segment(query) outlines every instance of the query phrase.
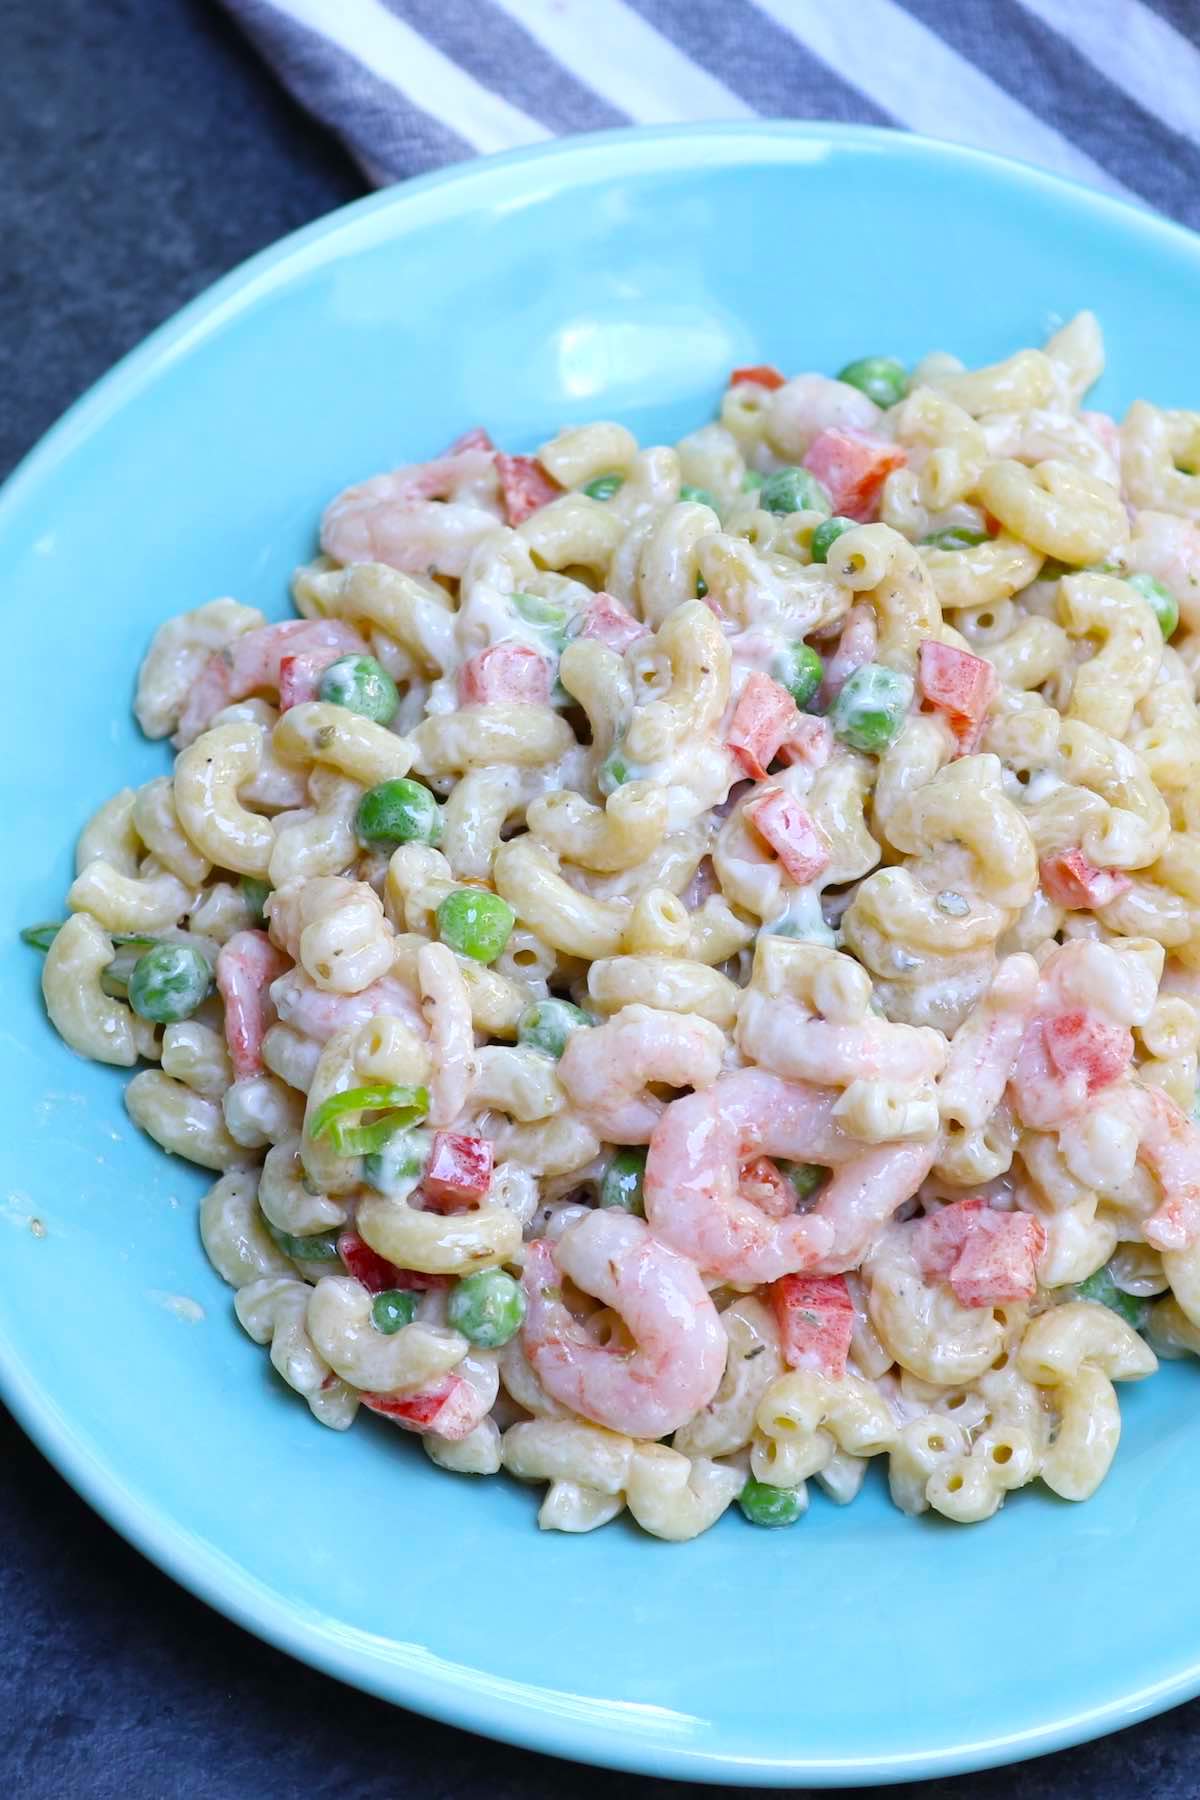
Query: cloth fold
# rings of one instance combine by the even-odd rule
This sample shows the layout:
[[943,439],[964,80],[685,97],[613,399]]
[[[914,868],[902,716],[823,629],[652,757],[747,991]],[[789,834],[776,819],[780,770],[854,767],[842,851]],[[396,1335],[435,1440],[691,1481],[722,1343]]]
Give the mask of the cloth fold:
[[892,125],[1017,157],[1200,226],[1200,10],[1193,0],[467,0],[221,0],[295,98],[345,143],[373,183],[381,185],[458,160],[562,134],[624,124],[771,117],[825,119]]

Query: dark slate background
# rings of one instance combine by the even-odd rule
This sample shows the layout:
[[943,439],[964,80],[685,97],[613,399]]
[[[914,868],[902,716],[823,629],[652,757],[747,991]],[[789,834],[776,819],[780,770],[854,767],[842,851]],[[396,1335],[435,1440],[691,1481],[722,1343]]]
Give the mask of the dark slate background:
[[[356,169],[277,92],[232,28],[198,0],[0,0],[0,478],[84,387],[184,302],[254,250],[363,191]],[[402,1714],[287,1660],[187,1596],[125,1545],[78,1500],[0,1410],[0,1793],[25,1800],[357,1800],[507,1800],[508,1796],[611,1800],[630,1791],[629,1778],[571,1768]],[[1200,1792],[1200,1701],[1100,1743],[1013,1769],[890,1791],[932,1800],[1190,1800]],[[662,1794],[698,1797],[713,1790],[662,1783]]]

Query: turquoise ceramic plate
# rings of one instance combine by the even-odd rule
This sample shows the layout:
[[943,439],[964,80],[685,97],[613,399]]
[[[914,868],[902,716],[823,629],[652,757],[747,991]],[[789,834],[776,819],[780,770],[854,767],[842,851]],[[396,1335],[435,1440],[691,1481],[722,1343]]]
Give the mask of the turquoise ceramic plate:
[[282,615],[289,569],[311,550],[319,507],[344,482],[436,449],[477,419],[510,446],[530,445],[557,423],[613,415],[656,442],[708,417],[730,366],[762,359],[828,371],[869,350],[913,358],[934,345],[983,361],[1038,340],[1055,319],[1091,304],[1104,320],[1112,362],[1100,403],[1200,404],[1192,342],[1200,294],[1200,244],[1167,224],[1024,168],[879,131],[760,125],[606,135],[475,164],[354,205],[257,258],[159,332],[60,423],[0,498],[0,569],[9,635],[3,833],[5,1183],[0,1193],[0,1360],[6,1397],[31,1435],[88,1500],[164,1569],[245,1626],[343,1679],[439,1718],[559,1754],[653,1773],[743,1782],[835,1784],[931,1775],[1033,1755],[1125,1724],[1200,1689],[1200,1568],[1193,1547],[1200,1450],[1195,1371],[1180,1366],[1121,1396],[1126,1432],[1112,1477],[1086,1508],[1027,1493],[976,1530],[900,1517],[877,1481],[845,1512],[819,1498],[794,1532],[756,1533],[734,1515],[692,1546],[669,1547],[616,1525],[587,1538],[538,1535],[533,1494],[502,1479],[476,1485],[432,1470],[414,1441],[368,1422],[342,1437],[317,1427],[234,1323],[228,1293],[202,1259],[193,1218],[204,1175],[161,1155],[126,1123],[120,1072],[80,1063],[55,1038],[41,1015],[34,954],[15,942],[18,925],[59,912],[75,829],[101,798],[164,767],[164,751],[139,740],[128,713],[133,669],[160,618],[227,592]]

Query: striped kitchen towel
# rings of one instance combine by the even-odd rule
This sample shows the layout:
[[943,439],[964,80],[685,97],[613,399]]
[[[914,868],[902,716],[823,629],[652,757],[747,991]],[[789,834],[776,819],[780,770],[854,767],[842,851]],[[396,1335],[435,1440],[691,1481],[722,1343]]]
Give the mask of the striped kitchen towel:
[[296,98],[341,137],[373,183],[382,184],[468,157],[571,132],[618,125],[773,116],[888,124],[1019,157],[1109,191],[1140,199],[1193,226],[1200,226],[1200,7],[1197,0],[223,0]]

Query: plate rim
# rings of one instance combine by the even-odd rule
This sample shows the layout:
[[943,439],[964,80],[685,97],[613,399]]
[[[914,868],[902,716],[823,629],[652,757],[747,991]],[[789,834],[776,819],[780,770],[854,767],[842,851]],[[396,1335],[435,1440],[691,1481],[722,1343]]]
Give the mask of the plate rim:
[[[1011,1763],[1080,1744],[1182,1703],[1200,1693],[1200,1636],[1192,1663],[1156,1682],[1013,1734],[926,1751],[815,1759],[799,1754],[758,1757],[628,1735],[619,1719],[557,1719],[537,1699],[554,1691],[522,1683],[500,1695],[451,1679],[449,1668],[472,1675],[467,1665],[449,1665],[440,1673],[374,1660],[353,1645],[336,1619],[291,1602],[145,1497],[57,1406],[8,1336],[0,1291],[0,1395],[27,1436],[88,1505],[164,1574],[242,1628],[311,1667],[384,1700],[459,1729],[558,1758],[639,1774],[719,1784],[831,1787],[933,1779]],[[1010,157],[888,127],[764,119],[618,128],[553,139],[450,165],[348,202],[280,238],[235,266],[164,321],[91,384],[26,452],[0,485],[0,534],[25,497],[190,346],[319,263],[362,249],[443,212],[447,189],[468,209],[544,163],[555,167],[557,182],[675,168],[686,145],[712,144],[714,167],[754,161],[804,162],[820,147],[824,156],[863,152],[916,157],[1006,179],[1198,257],[1200,235],[1139,204]]]

